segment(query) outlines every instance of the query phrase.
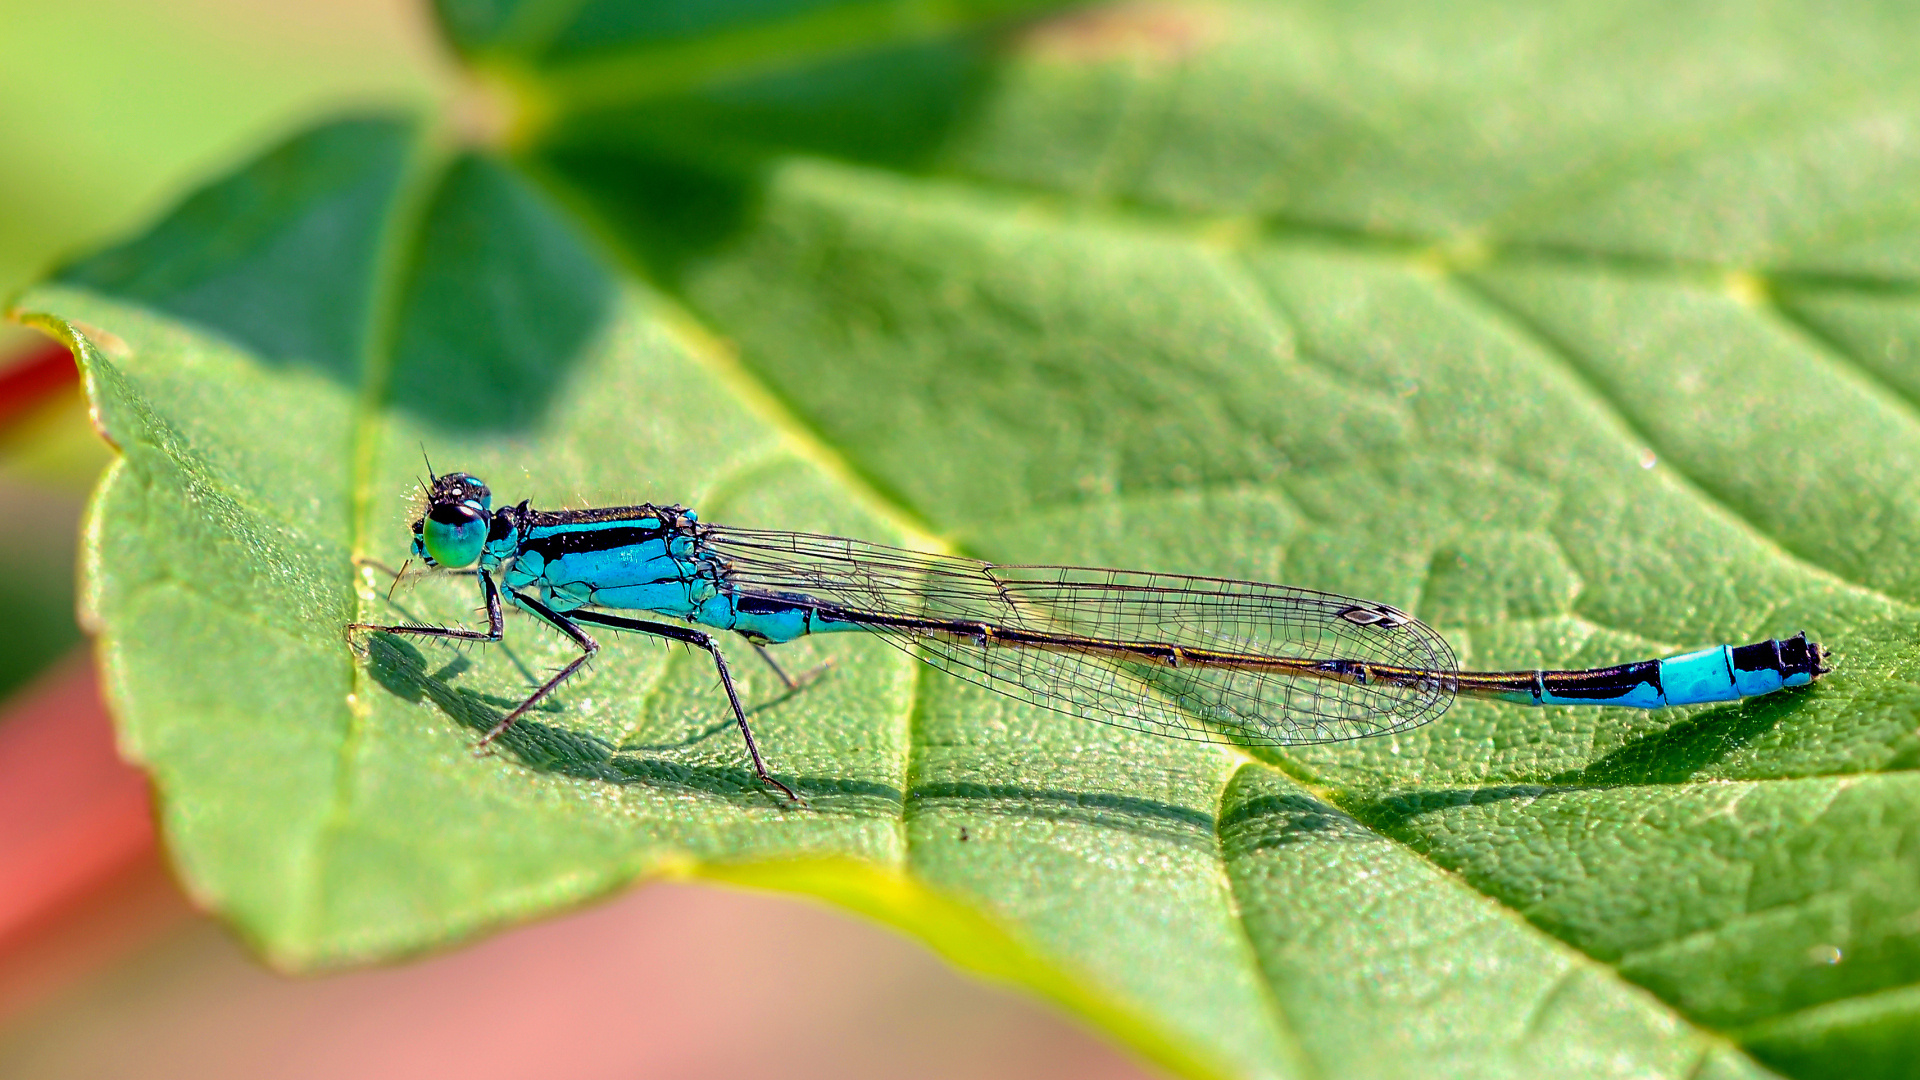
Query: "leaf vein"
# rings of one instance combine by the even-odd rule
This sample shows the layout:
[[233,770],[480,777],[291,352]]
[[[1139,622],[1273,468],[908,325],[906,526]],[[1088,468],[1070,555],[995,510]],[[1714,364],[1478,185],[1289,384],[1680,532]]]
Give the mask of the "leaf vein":
[[1521,312],[1461,274],[1450,277],[1460,289],[1545,354],[1558,358],[1562,370],[1578,381],[1612,422],[1642,445],[1654,447],[1673,474],[1689,488],[1701,503],[1722,513],[1731,522],[1736,523],[1757,542],[1810,573],[1843,584],[1912,616],[1920,613],[1920,606],[1824,566],[1811,556],[1799,552],[1738,509],[1702,477],[1695,476],[1673,462],[1678,460],[1653,435],[1637,426],[1611,394],[1588,375],[1576,349]]

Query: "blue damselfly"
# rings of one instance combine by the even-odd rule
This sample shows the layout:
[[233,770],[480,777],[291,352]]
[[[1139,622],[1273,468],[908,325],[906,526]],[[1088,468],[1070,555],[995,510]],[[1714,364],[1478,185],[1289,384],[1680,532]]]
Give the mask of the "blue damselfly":
[[757,778],[791,798],[799,797],[766,769],[723,653],[708,630],[734,631],[760,650],[813,633],[872,632],[937,668],[1014,698],[1070,715],[1173,738],[1258,746],[1332,742],[1405,731],[1438,718],[1459,694],[1529,705],[1610,705],[1649,708],[1735,700],[1809,683],[1828,670],[1823,649],[1801,635],[1589,670],[1462,672],[1439,632],[1391,605],[1298,588],[1236,580],[1066,566],[997,565],[832,536],[708,525],[686,507],[647,505],[545,512],[521,504],[494,510],[488,486],[470,474],[430,477],[426,510],[413,524],[412,554],[430,566],[471,570],[481,581],[488,629],[355,623],[348,629],[492,643],[502,639],[504,601],[568,636],[582,652],[500,719],[480,742],[489,743],[582,667],[600,648],[587,627],[630,631],[686,643],[711,655]]

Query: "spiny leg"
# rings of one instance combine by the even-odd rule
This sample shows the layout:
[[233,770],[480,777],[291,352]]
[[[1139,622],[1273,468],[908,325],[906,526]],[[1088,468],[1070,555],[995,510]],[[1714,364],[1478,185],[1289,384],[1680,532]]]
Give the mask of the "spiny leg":
[[[712,655],[758,779],[785,794],[791,801],[802,801],[792,789],[767,773],[726,662],[709,634],[673,625],[635,620],[586,611],[575,612],[571,620],[534,598],[516,591],[512,594],[516,604],[568,636],[582,649],[582,654],[551,677],[483,736],[476,746],[485,746],[507,730],[515,721],[593,658],[599,647],[596,641],[577,625],[576,621],[654,635],[698,646]],[[499,591],[491,575],[483,570],[476,572],[482,583],[489,625],[487,631],[409,624],[350,623],[345,630],[379,631],[450,640],[497,643],[503,639],[504,617]]]
[[791,788],[771,776],[767,770],[750,727],[724,656],[710,635],[691,628],[626,618],[588,611],[578,611],[571,614],[580,622],[663,637],[696,646],[708,652],[713,659],[738,727],[742,735],[757,777],[762,783],[778,789],[794,802],[803,802]]
[[592,659],[599,649],[598,643],[575,623],[539,601],[525,594],[515,591],[510,594],[517,605],[538,617],[573,640],[582,650],[581,654],[541,685],[524,701],[495,724],[476,744],[476,750],[486,746],[503,733],[519,718]]
[[413,624],[397,624],[389,625],[362,623],[351,623],[345,628],[350,637],[355,630],[376,631],[452,640],[497,643],[502,640],[504,622],[500,593],[490,574],[480,570],[476,575],[481,579],[489,629],[480,631],[456,627],[442,627]]

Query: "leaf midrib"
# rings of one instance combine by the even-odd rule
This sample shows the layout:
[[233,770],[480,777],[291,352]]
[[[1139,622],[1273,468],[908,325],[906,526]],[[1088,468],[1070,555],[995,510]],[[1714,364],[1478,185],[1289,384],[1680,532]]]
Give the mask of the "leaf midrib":
[[[361,385],[352,410],[353,434],[346,495],[350,509],[349,551],[354,558],[369,550],[374,498],[372,476],[384,429],[382,414],[392,382],[393,354],[408,277],[420,248],[431,197],[447,174],[454,155],[427,123],[416,124],[413,143],[401,168],[375,254],[359,341]],[[304,880],[291,889],[298,909],[291,921],[295,938],[311,940],[324,919],[324,877],[331,844],[350,820],[355,775],[354,764],[372,709],[368,672],[349,647],[350,671],[344,730],[334,756],[333,783],[327,808],[309,840],[310,853],[294,862],[304,870]],[[349,561],[346,584],[356,619],[364,617],[360,573]]]

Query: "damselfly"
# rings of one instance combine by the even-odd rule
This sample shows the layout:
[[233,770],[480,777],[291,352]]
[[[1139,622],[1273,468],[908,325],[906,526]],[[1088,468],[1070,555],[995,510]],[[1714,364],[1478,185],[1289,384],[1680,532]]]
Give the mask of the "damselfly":
[[[470,474],[430,477],[427,508],[413,524],[412,553],[430,566],[469,570],[480,579],[488,629],[354,623],[348,629],[472,641],[501,641],[504,599],[570,638],[582,651],[482,736],[484,746],[579,670],[600,648],[586,627],[631,631],[685,643],[710,654],[759,781],[795,798],[795,792],[767,771],[726,661],[709,629],[736,632],[767,656],[763,646],[827,632],[871,632],[939,669],[1016,699],[1069,715],[1179,739],[1266,746],[1340,741],[1404,731],[1440,717],[1459,694],[1529,705],[1609,705],[1648,708],[1735,700],[1809,683],[1828,670],[1823,648],[1800,635],[1591,670],[1461,672],[1445,639],[1421,621],[1390,605],[1304,589],[1245,581],[1064,566],[997,565],[824,535],[712,526],[677,504],[541,512],[526,503],[494,510],[488,486]],[[658,619],[610,614],[634,610]]]

